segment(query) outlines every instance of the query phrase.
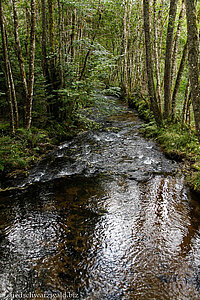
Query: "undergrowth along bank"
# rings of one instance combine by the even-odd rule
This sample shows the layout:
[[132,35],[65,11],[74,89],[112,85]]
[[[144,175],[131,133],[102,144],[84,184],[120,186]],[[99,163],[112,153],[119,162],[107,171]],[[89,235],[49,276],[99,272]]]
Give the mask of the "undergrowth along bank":
[[16,132],[15,136],[11,136],[9,128],[9,124],[2,121],[0,121],[0,189],[12,185],[12,180],[19,177],[24,178],[29,175],[29,170],[50,151],[57,147],[61,143],[71,139],[78,134],[88,130],[102,129],[103,124],[102,120],[107,116],[117,113],[119,108],[114,105],[114,98],[119,97],[118,93],[110,93],[110,90],[106,90],[107,94],[111,94],[111,96],[102,96],[102,92],[94,96],[93,101],[76,111],[70,121],[65,122],[49,121],[44,128],[40,128],[32,126],[28,131],[23,128],[19,128]]
[[129,107],[137,110],[140,117],[146,121],[143,125],[140,131],[144,136],[148,138],[152,138],[158,142],[162,149],[165,154],[170,158],[174,159],[178,161],[184,162],[183,173],[185,174],[187,182],[192,189],[200,193],[200,146],[194,128],[189,125],[182,125],[181,120],[178,119],[174,120],[169,120],[162,123],[162,126],[158,127],[151,112],[148,98],[142,95],[138,92],[134,92],[128,101]]

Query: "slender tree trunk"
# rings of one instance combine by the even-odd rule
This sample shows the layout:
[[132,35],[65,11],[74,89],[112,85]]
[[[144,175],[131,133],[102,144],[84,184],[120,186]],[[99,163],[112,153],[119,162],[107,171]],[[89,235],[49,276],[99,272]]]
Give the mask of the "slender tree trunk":
[[190,90],[189,78],[188,78],[186,87],[185,91],[184,100],[182,112],[182,128],[186,120],[186,110],[189,97],[189,88]]
[[35,0],[31,0],[31,25],[30,44],[30,50],[29,69],[29,75],[28,94],[27,110],[27,114],[26,129],[28,130],[30,128],[32,119],[32,105],[33,97],[34,77],[34,71],[35,51],[35,45],[36,25],[36,2]]
[[151,45],[150,32],[149,19],[149,0],[143,0],[143,4],[144,24],[145,39],[146,53],[146,66],[147,70],[148,86],[149,93],[151,104],[151,108],[154,114],[155,120],[158,125],[162,123],[161,114],[158,105],[156,95],[153,77],[153,69],[152,62]]
[[27,85],[25,68],[24,63],[24,59],[22,53],[21,45],[18,30],[19,30],[18,17],[16,4],[16,0],[13,0],[13,10],[14,26],[15,40],[16,44],[17,54],[20,70],[21,79],[23,87],[24,108],[24,121],[26,118],[26,104],[28,100],[28,89]]
[[196,5],[196,1],[194,0],[186,0],[186,10],[187,22],[188,44],[188,48],[189,68],[190,80],[191,88],[191,92],[192,102],[194,114],[195,123],[197,135],[197,136],[200,143],[200,96],[199,73],[199,46],[198,31],[197,26]]
[[26,3],[25,12],[25,17],[26,23],[25,21],[26,25],[26,36],[25,43],[26,55],[28,58],[29,54],[29,45],[28,47],[29,41],[29,33],[30,21],[28,9],[28,3]]
[[174,118],[176,113],[176,101],[179,89],[180,84],[184,69],[187,57],[188,51],[188,49],[187,40],[186,43],[184,47],[180,64],[179,69],[177,75],[177,76],[173,93],[172,98],[172,118]]
[[48,0],[48,4],[49,22],[49,42],[50,50],[49,48],[50,54],[50,78],[52,83],[54,83],[55,78],[55,47],[54,30],[54,17],[53,10],[54,12],[53,0]]
[[188,97],[188,99],[186,109],[186,121],[185,121],[187,125],[188,121],[190,112],[191,100],[191,90]]
[[178,23],[176,33],[174,40],[174,44],[173,48],[172,59],[171,66],[172,64],[171,73],[171,87],[173,90],[174,83],[174,79],[176,75],[176,64],[178,49],[179,45],[180,35],[182,27],[182,25],[184,14],[184,0],[182,0],[181,10],[179,14]]
[[131,34],[131,18],[132,14],[133,0],[130,0],[129,4],[128,13],[128,18],[127,27],[128,37],[127,44],[128,42],[127,49],[128,53],[127,54],[127,70],[128,76],[127,74],[128,94],[128,99],[130,95],[130,94],[132,78],[131,68],[132,64],[133,53],[132,48],[132,43],[130,42]]
[[128,78],[127,61],[128,44],[128,39],[127,26],[127,21],[128,5],[127,0],[125,0],[124,3],[124,46],[123,44],[124,52],[124,75],[123,86],[125,94],[126,97],[128,94]]
[[[133,83],[132,85],[134,90],[136,88],[138,83],[140,70],[142,69],[141,62],[143,56],[144,48],[143,46],[141,49],[141,45],[143,42],[143,27],[140,20],[141,10],[140,2],[138,0],[137,7],[137,16],[136,23],[137,21],[136,32],[136,40],[134,44],[135,44],[134,51],[135,58],[134,63],[134,75]],[[141,51],[138,50],[142,49],[141,50]]]
[[73,62],[75,55],[74,41],[75,37],[75,26],[76,18],[75,9],[73,9],[71,19],[71,33],[70,40],[71,38],[70,43],[70,50],[71,58],[71,62]]
[[167,35],[166,43],[165,60],[164,80],[164,117],[167,118],[169,117],[171,109],[171,80],[172,60],[173,40],[174,27],[176,15],[177,7],[177,0],[170,0],[170,7],[168,24]]
[[47,29],[46,12],[46,0],[41,0],[41,4],[42,20],[42,63],[43,73],[45,77],[49,80],[48,68],[47,53],[47,33],[46,35]]
[[12,97],[14,105],[15,116],[15,120],[16,128],[20,127],[19,126],[19,118],[18,105],[16,96],[15,87],[14,81],[12,73],[11,65],[10,64],[10,60],[8,65],[9,71],[9,75],[11,90]]
[[160,82],[160,72],[158,58],[158,37],[157,26],[156,9],[156,0],[153,0],[153,23],[154,39],[154,52],[155,70],[157,84],[156,87],[156,93],[160,110],[161,110],[161,99]]
[[[167,17],[164,17],[164,11],[165,13],[164,6],[165,8],[164,1],[165,0],[162,0],[161,3],[161,7],[158,13],[158,18],[160,21],[160,27],[158,31],[159,32],[158,37],[158,62],[160,62],[162,57],[162,47],[163,37],[163,33],[165,26],[165,25],[167,21]],[[160,70],[160,64],[159,67],[159,73],[161,73]],[[162,88],[162,83],[161,86]]]
[[59,71],[60,83],[60,87],[61,89],[64,85],[64,81],[63,66],[63,60],[62,51],[63,37],[62,33],[63,31],[62,24],[61,19],[62,21],[62,15],[60,0],[58,0],[58,9],[59,19],[58,23],[59,29]]
[[2,4],[2,0],[0,0],[0,19],[1,31],[3,50],[4,59],[5,69],[5,74],[7,90],[7,94],[8,102],[10,110],[10,125],[12,134],[15,134],[14,116],[12,100],[12,93],[10,80],[9,69],[9,60],[7,46],[6,36],[4,20],[3,8]]

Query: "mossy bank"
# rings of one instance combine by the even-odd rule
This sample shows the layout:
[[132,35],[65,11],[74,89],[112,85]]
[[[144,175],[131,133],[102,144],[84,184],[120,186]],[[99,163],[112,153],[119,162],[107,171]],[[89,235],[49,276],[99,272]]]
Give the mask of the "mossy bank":
[[140,117],[146,121],[142,127],[140,132],[148,138],[152,138],[158,142],[161,147],[163,151],[168,157],[176,160],[182,162],[182,171],[190,188],[197,192],[200,192],[200,147],[195,131],[194,127],[190,125],[182,124],[181,119],[177,118],[174,120],[165,120],[160,127],[157,126],[150,108],[149,102],[147,97],[143,96],[138,92],[134,92],[128,101],[130,107],[136,109],[138,112]]

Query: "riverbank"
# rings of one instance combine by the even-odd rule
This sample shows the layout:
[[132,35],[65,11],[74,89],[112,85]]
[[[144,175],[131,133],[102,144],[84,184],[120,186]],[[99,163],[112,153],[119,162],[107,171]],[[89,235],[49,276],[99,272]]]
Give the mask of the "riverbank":
[[9,129],[6,124],[1,123],[1,132],[2,136],[0,138],[0,188],[4,188],[12,186],[12,181],[17,179],[21,180],[27,177],[30,169],[36,164],[50,151],[57,147],[64,137],[66,140],[70,138],[76,134],[75,128],[72,129],[65,126],[60,126],[59,131],[56,131],[56,127],[49,129],[41,129],[34,127],[27,131],[23,128],[19,128],[16,132],[15,136],[11,136],[9,133]]
[[142,119],[146,121],[143,125],[140,131],[145,137],[149,138],[153,138],[160,146],[165,155],[170,158],[182,163],[182,171],[185,176],[187,183],[191,189],[200,194],[200,146],[197,137],[195,133],[195,129],[190,126],[182,125],[179,119],[175,121],[167,123],[163,123],[163,126],[159,128],[156,124],[152,113],[149,108],[148,101],[147,99],[139,94],[134,94],[129,101],[129,107],[137,110],[139,115]]
[[44,129],[33,127],[27,131],[22,128],[18,129],[15,136],[10,135],[9,125],[4,122],[0,122],[0,131],[1,135],[0,140],[0,190],[10,188],[13,184],[13,182],[17,182],[25,179],[29,175],[29,171],[47,154],[58,147],[62,143],[70,140],[79,134],[89,130],[100,129],[103,125],[103,120],[111,114],[114,114],[118,112],[118,108],[115,107],[113,97],[107,96],[108,102],[106,102],[106,98],[101,96],[101,94],[97,94],[92,103],[86,107],[82,108],[75,114],[71,124],[67,123],[60,124],[56,122],[48,124]]

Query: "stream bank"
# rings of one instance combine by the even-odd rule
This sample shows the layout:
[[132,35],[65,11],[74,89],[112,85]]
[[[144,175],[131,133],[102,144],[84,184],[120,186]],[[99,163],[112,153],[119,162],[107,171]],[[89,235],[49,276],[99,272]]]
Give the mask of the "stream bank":
[[170,159],[175,160],[181,163],[182,168],[181,169],[182,174],[184,174],[185,178],[190,189],[200,197],[200,146],[195,132],[195,128],[192,128],[191,125],[187,126],[182,124],[179,119],[172,121],[164,121],[162,126],[158,127],[154,119],[153,114],[149,107],[149,103],[147,98],[140,93],[137,92],[132,95],[128,101],[129,107],[133,109],[136,109],[141,119],[143,119],[145,122],[140,130],[141,134],[147,138],[151,138],[155,140],[161,148],[162,152]]

